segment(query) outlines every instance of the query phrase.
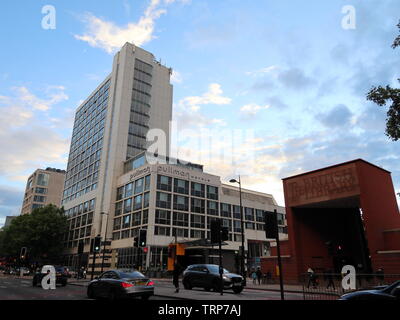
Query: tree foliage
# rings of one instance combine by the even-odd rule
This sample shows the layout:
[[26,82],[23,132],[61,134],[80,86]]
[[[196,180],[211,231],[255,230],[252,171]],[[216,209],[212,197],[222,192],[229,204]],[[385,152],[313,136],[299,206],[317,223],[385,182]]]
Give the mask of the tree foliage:
[[[388,85],[384,87],[382,86],[374,87],[369,91],[367,95],[367,100],[375,102],[379,106],[385,106],[389,104],[389,110],[387,111],[386,128],[386,135],[395,141],[400,140],[400,89],[391,87]],[[400,46],[400,35],[397,36],[392,45],[393,50],[399,46]],[[396,26],[400,29],[400,23]]]
[[11,225],[4,229],[0,234],[0,255],[15,257],[19,256],[22,247],[27,247],[28,251],[28,257],[31,259],[43,259],[47,260],[56,259],[61,255],[63,247],[63,238],[68,229],[67,219],[64,215],[64,210],[53,205],[49,205],[45,207],[36,209],[30,214],[26,215],[22,215],[12,220]]

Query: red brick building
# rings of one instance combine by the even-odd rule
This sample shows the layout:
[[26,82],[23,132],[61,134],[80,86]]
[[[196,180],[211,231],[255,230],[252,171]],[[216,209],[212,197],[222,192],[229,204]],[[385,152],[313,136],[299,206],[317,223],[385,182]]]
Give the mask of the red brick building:
[[[371,273],[382,267],[386,274],[400,274],[400,216],[390,172],[365,161],[359,159],[283,179],[286,212],[288,224],[289,240],[282,243],[283,267],[283,273],[287,282],[298,281],[301,275],[310,267],[317,272],[331,270],[339,273],[343,265],[350,264],[356,266],[360,273]],[[262,260],[262,267],[264,272],[271,271],[275,272],[276,264],[276,250],[273,250],[273,256]]]

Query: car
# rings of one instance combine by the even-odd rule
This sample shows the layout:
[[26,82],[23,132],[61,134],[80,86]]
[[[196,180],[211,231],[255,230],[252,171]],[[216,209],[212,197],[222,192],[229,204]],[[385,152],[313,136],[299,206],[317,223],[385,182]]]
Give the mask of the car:
[[[185,289],[189,290],[195,287],[203,288],[207,291],[210,291],[212,289],[217,292],[221,292],[220,269],[219,265],[207,264],[196,264],[188,266],[186,270],[183,273],[183,277],[182,282]],[[243,291],[244,285],[244,281],[243,277],[237,274],[231,273],[227,270],[223,268],[223,289],[232,289],[234,293],[239,293]]]
[[356,291],[345,294],[340,297],[339,300],[346,300],[350,301],[361,300],[387,300],[396,301],[394,300],[400,301],[400,280],[387,286],[383,286],[377,287],[370,289]]
[[[56,284],[60,284],[62,286],[66,286],[68,282],[68,274],[69,274],[65,267],[61,266],[54,266],[56,273]],[[40,285],[43,278],[47,273],[43,273],[40,271],[41,272],[36,272],[33,277],[32,284],[35,288],[38,284]]]
[[24,267],[20,268],[17,271],[17,275],[20,275],[21,273],[22,270],[22,275],[25,276],[29,276],[30,274],[30,270],[28,268]]
[[90,282],[87,289],[87,295],[89,299],[105,298],[112,300],[135,297],[139,297],[145,301],[154,295],[154,282],[152,281],[141,273],[135,270],[127,269],[118,269],[116,270],[110,270],[103,273]]

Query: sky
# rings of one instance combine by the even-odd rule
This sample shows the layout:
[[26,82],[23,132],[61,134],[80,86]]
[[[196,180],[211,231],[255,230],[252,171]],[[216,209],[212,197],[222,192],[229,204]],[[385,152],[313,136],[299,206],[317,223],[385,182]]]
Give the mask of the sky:
[[173,70],[173,119],[176,124],[172,143],[174,154],[186,160],[205,164],[205,172],[220,175],[224,182],[240,174],[243,187],[272,194],[280,205],[285,205],[281,178],[360,158],[391,171],[396,192],[400,192],[400,165],[399,142],[393,142],[384,134],[387,107],[379,107],[366,100],[366,94],[372,86],[389,84],[398,88],[400,51],[390,48],[399,31],[396,26],[400,19],[400,2],[396,0],[253,0],[249,1],[235,0],[85,0],[51,0],[41,1],[3,0],[0,12],[0,37],[3,41],[0,58],[0,227],[7,215],[19,215],[27,177],[36,169],[49,167],[66,168],[75,109],[111,71],[113,56],[125,42],[131,42],[153,53],[157,59]]

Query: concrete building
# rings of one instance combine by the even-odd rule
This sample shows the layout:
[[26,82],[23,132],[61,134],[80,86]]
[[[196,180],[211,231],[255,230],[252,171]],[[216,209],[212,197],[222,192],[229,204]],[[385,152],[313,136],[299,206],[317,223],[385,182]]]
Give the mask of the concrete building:
[[43,207],[49,204],[53,204],[59,207],[61,206],[63,187],[64,189],[65,171],[58,169],[48,168],[46,169],[37,169],[28,179],[24,196],[21,212],[22,215],[31,213],[34,209]]
[[8,227],[11,223],[12,220],[16,218],[16,216],[6,216],[5,222],[3,226],[3,228],[4,228]]
[[[171,70],[157,62],[151,53],[128,43],[115,55],[112,72],[82,104],[76,113],[63,197],[63,204],[70,221],[70,232],[65,238],[66,264],[72,266],[79,264],[91,266],[92,258],[88,255],[91,240],[98,235],[103,239],[107,239],[104,258],[101,253],[95,261],[97,273],[102,262],[104,269],[111,267],[131,267],[139,265],[143,268],[165,269],[167,265],[168,245],[175,239],[182,241],[208,238],[210,218],[222,216],[224,225],[230,229],[229,240],[223,250],[235,254],[241,243],[238,221],[239,195],[238,188],[222,184],[220,177],[204,173],[202,165],[181,162],[176,160],[171,164],[152,164],[148,163],[146,135],[149,129],[160,129],[165,132],[167,146],[164,154],[169,155],[169,124],[172,117],[172,87],[170,83]],[[269,254],[269,244],[265,238],[263,218],[264,211],[277,209],[280,214],[282,237],[287,230],[283,207],[278,207],[272,195],[243,190],[243,203],[246,221],[246,249],[253,253],[254,261],[249,263],[260,263],[256,258]],[[134,247],[134,238],[138,236],[141,229],[146,231],[146,252],[142,252],[138,259],[138,250]],[[77,255],[80,242],[83,243],[83,254]]]

